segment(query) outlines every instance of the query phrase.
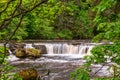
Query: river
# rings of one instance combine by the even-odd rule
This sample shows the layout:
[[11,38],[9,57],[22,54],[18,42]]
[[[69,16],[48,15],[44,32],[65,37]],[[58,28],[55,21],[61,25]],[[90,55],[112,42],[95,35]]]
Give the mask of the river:
[[[46,42],[28,43],[24,43],[27,44],[23,47],[26,48],[36,48],[38,49],[44,46],[46,50],[46,53],[42,54],[42,57],[34,59],[27,59],[29,58],[23,59],[17,58],[13,55],[11,54],[8,59],[9,64],[10,64],[16,67],[17,71],[21,70],[22,69],[33,68],[37,70],[39,74],[45,74],[45,72],[49,70],[49,74],[42,77],[42,80],[70,80],[70,76],[71,72],[72,72],[80,66],[84,64],[85,62],[86,61],[82,58],[86,55],[90,55],[90,50],[95,46],[100,44],[102,43],[98,43],[82,42],[78,42],[80,41],[74,42],[68,42],[65,41],[61,42]],[[108,76],[110,75],[106,70],[108,66],[106,66],[100,71],[95,75],[100,77],[103,76]],[[93,68],[93,70],[91,74],[93,74],[99,69],[101,65],[94,65]]]

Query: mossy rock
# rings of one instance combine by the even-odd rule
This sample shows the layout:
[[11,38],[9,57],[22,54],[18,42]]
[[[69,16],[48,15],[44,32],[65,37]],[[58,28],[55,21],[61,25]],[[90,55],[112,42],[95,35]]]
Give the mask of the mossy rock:
[[19,58],[27,58],[25,57],[30,58],[39,58],[41,55],[41,51],[37,49],[33,48],[28,48],[24,49],[20,48],[21,49],[16,49],[15,52],[15,56]]
[[37,80],[37,75],[38,77],[37,70],[36,70],[32,68],[28,68],[30,69],[25,69],[18,72],[19,76],[24,80]]
[[23,49],[16,49],[15,52],[15,56],[19,58],[25,58],[26,56],[25,50]]
[[27,57],[32,58],[30,57],[34,58],[37,58],[41,56],[41,51],[37,49],[33,48],[26,48],[26,52],[25,50]]

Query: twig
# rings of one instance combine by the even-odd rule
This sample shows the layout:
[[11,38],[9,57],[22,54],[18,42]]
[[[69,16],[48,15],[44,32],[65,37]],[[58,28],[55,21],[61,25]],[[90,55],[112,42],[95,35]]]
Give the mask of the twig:
[[4,55],[0,63],[2,64],[4,62],[6,55],[7,49],[7,45],[12,38],[13,37],[20,26],[24,16],[22,15],[19,22],[16,26],[16,28],[8,40],[5,42],[4,47]]
[[22,0],[20,0],[18,5],[16,5],[15,9],[11,15],[9,21],[5,20],[6,19],[3,20],[1,25],[0,26],[0,30],[4,29],[3,28],[8,26],[11,22],[13,18],[13,17],[15,14],[17,10],[21,5],[22,4]]
[[19,27],[20,27],[22,20],[24,16],[23,15],[28,13],[29,12],[33,11],[35,8],[44,3],[48,1],[49,0],[41,0],[43,1],[34,6],[30,9],[26,11],[18,13],[19,14],[15,14],[15,13],[20,6],[21,6],[22,2],[22,0],[20,0],[19,4],[18,5],[15,9],[11,16],[8,18],[4,19],[1,25],[0,26],[0,30],[1,30],[6,27],[3,26],[5,26],[5,22],[9,21],[8,22],[6,25],[7,27],[9,25],[13,18],[18,17],[21,15],[22,15],[18,24],[17,26],[16,24],[16,28],[8,40],[5,42],[4,47],[4,56],[2,60],[0,62],[1,65],[4,61],[6,56],[7,49],[7,45],[15,34]]
[[107,62],[103,63],[103,65],[90,77],[94,77],[100,70],[102,70],[103,67],[107,64],[112,63],[111,62]]
[[7,9],[9,5],[12,1],[13,0],[8,0],[8,2],[7,2],[5,7],[1,12],[0,10],[0,15]]
[[[6,22],[12,19],[13,18],[20,16],[22,14],[27,14],[29,12],[33,11],[35,8],[48,1],[49,0],[42,0],[42,1],[34,6],[30,9],[19,13],[17,14],[12,15],[12,17],[7,18],[3,20],[2,24],[0,26],[0,30],[1,30],[5,27],[4,24]],[[9,23],[8,22],[8,24],[9,24]]]

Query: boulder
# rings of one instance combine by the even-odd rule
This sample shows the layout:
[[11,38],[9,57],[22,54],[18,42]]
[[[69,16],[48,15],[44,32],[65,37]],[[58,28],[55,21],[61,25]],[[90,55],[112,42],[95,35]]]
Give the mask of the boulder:
[[28,69],[24,69],[19,71],[18,73],[20,77],[24,80],[37,80],[37,75],[38,77],[37,70],[33,69],[34,68],[30,68]]
[[37,49],[33,48],[27,48],[25,49],[26,55],[27,57],[32,58],[37,58],[41,56],[41,51]]
[[15,52],[15,56],[19,58],[26,58],[26,53],[24,49],[17,49],[13,52]]
[[45,46],[46,45],[33,45],[34,48],[37,49],[41,50],[41,54],[47,54],[47,50]]
[[32,48],[28,48],[24,49],[26,48],[22,49],[24,48],[18,48],[20,49],[16,49],[15,52],[15,56],[19,58],[27,58],[25,57],[30,58],[37,58],[41,56],[41,51],[37,49]]
[[10,43],[9,46],[9,50],[14,54],[16,49],[24,48],[25,44],[16,44],[12,43],[14,44]]

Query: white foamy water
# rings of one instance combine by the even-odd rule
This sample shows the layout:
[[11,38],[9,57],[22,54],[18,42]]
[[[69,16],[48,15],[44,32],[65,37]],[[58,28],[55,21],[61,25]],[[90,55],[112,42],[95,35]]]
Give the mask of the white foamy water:
[[17,56],[11,55],[6,59],[9,61],[15,61],[20,59],[16,57]]
[[[37,43],[29,44],[31,43],[27,44],[25,44],[27,45],[23,47],[26,48],[34,48],[35,45],[39,46],[43,46],[44,45],[46,49],[47,53],[42,55],[44,57],[61,57],[71,59],[77,59],[82,58],[86,55],[90,55],[90,52],[92,49],[96,44],[88,43],[83,43],[74,45],[69,43]],[[8,59],[8,60],[12,61],[20,59],[18,58],[17,58],[13,55],[11,54]]]
[[85,54],[90,54],[90,50],[96,45],[93,44],[89,44],[91,45],[87,44],[89,43],[85,44],[86,43],[78,45],[74,45],[66,43],[43,43],[39,44],[41,43],[37,44],[39,43],[34,43],[34,45],[45,45],[47,52],[47,54],[52,54],[50,55],[55,54],[82,54],[80,55]]
[[33,44],[25,44],[27,45],[23,48],[35,48],[31,45]]
[[15,61],[20,59],[15,56],[15,54],[14,56],[10,50],[9,49],[9,54],[10,54],[7,59],[9,61]]
[[80,54],[43,54],[44,57],[62,57],[69,58],[73,59],[71,58],[76,59],[74,58],[78,59],[76,58],[82,58],[86,55]]

